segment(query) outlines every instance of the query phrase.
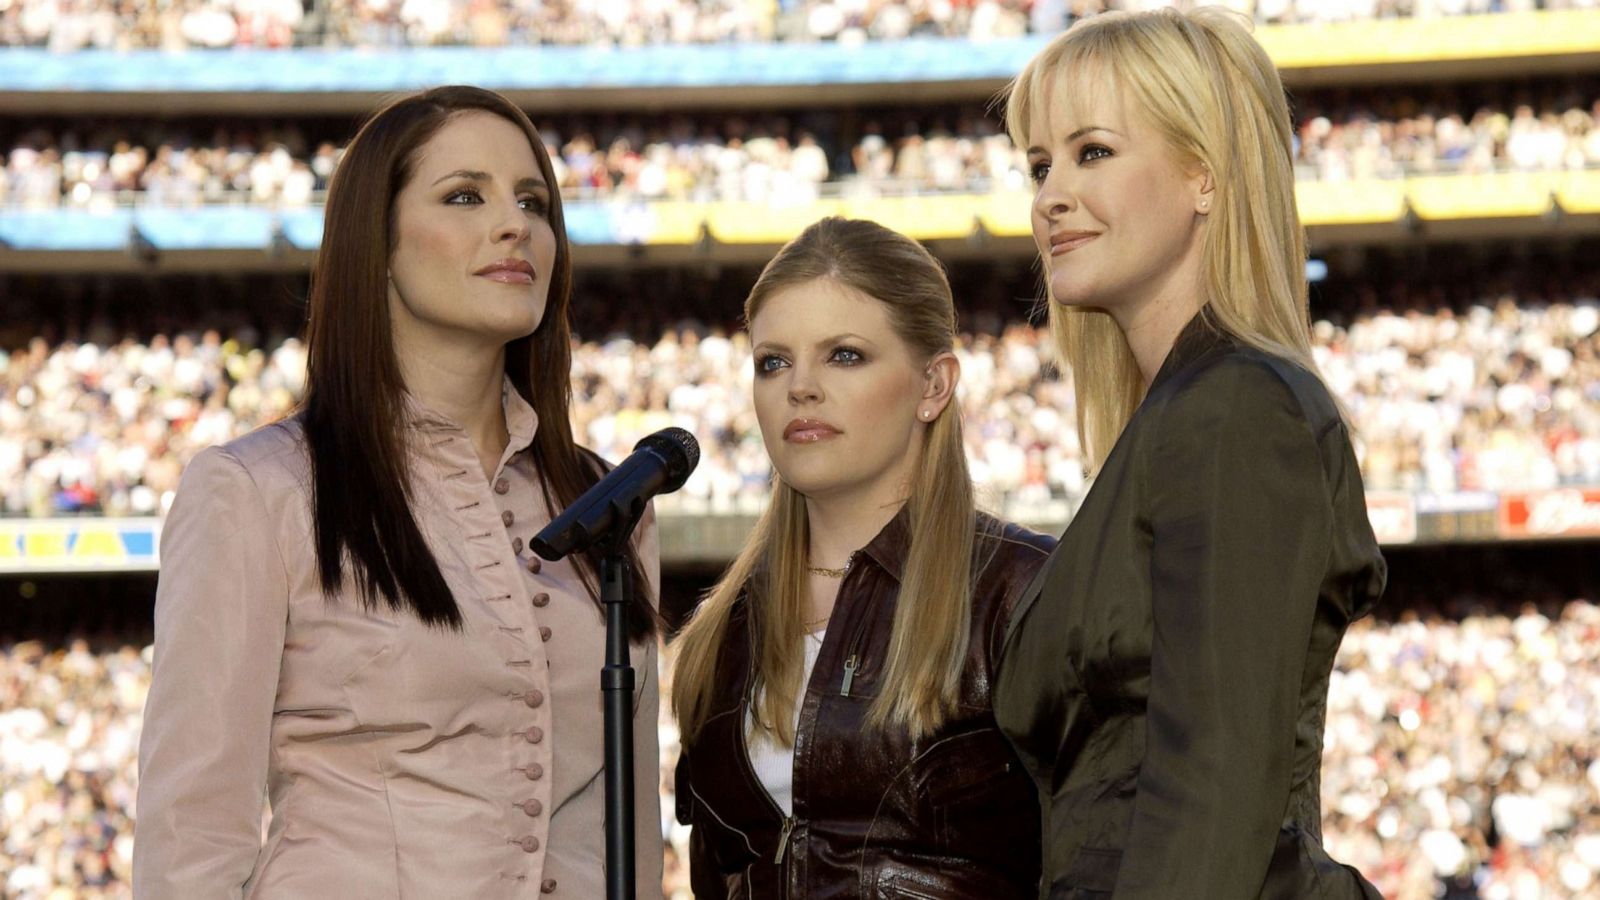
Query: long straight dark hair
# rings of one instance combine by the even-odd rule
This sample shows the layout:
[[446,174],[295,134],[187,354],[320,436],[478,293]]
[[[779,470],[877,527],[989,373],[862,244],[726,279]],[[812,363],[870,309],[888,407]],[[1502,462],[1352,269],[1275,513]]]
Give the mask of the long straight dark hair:
[[[460,630],[463,617],[414,517],[406,449],[405,387],[393,341],[387,294],[387,271],[396,236],[394,199],[412,177],[418,152],[454,115],[469,111],[490,112],[518,126],[527,137],[551,194],[548,218],[558,243],[545,312],[534,334],[507,343],[505,362],[508,380],[537,413],[538,425],[531,451],[546,502],[554,512],[568,506],[600,478],[605,464],[575,444],[569,418],[571,257],[557,181],[542,140],[526,114],[500,94],[468,86],[447,86],[395,100],[371,116],[350,143],[329,185],[323,240],[313,271],[309,303],[307,388],[302,413],[312,472],[312,508],[320,585],[330,599],[337,596],[347,573],[353,577],[367,609],[409,610],[430,625]],[[629,550],[635,588],[629,636],[638,641],[657,632],[655,608],[636,549]],[[598,553],[576,555],[574,566],[598,607]]]

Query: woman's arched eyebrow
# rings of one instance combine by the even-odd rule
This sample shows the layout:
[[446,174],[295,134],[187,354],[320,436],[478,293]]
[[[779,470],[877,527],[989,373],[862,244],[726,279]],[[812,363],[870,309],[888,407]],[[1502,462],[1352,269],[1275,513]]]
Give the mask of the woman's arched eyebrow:
[[[435,185],[453,178],[461,178],[475,182],[490,182],[494,178],[488,173],[483,171],[462,169],[448,173],[435,181]],[[548,186],[542,177],[536,176],[529,176],[518,180],[515,186],[515,190],[547,190]]]
[[[822,347],[848,342],[875,345],[874,341],[853,332],[843,332],[820,340],[815,342],[813,346]],[[779,341],[767,340],[755,345],[752,349],[763,349],[781,352],[786,352],[791,349],[787,344]]]
[[[1116,135],[1123,136],[1120,132],[1103,126],[1089,125],[1075,130],[1064,139],[1064,143],[1070,144],[1094,132],[1104,132]],[[1036,145],[1028,148],[1027,154],[1047,152],[1045,148]]]

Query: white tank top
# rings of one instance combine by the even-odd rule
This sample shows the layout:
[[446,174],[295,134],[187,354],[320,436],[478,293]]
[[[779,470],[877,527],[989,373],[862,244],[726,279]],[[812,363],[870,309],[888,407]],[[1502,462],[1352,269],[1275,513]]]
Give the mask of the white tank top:
[[[765,732],[756,733],[754,727],[754,709],[747,710],[745,722],[745,734],[748,751],[755,774],[770,796],[786,816],[793,814],[793,748],[779,745]],[[819,656],[825,634],[825,630],[806,635],[804,642],[804,658],[800,692],[796,699],[793,715],[793,723],[796,733],[805,690]]]

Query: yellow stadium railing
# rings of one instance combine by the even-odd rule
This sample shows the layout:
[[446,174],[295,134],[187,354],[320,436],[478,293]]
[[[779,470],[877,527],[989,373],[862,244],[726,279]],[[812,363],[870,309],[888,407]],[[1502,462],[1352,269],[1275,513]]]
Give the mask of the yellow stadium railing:
[[843,214],[843,200],[829,198],[801,204],[776,204],[765,202],[715,202],[699,206],[707,230],[712,239],[723,243],[744,244],[781,244],[793,237],[809,223],[828,216]]
[[1600,170],[1587,170],[1565,173],[1557,177],[1555,190],[1557,201],[1565,212],[1572,214],[1600,214]]
[[1308,225],[1349,225],[1392,222],[1403,217],[1406,206],[1405,182],[1392,180],[1370,179],[1346,182],[1300,182],[1296,188],[1298,208],[1303,222]]
[[1311,25],[1302,24],[1257,27],[1255,34],[1278,68],[1289,70],[1330,67],[1585,54],[1600,53],[1600,12],[1591,9],[1447,17],[1380,19]]
[[1420,177],[1406,180],[1406,196],[1414,212],[1423,220],[1441,220],[1515,218],[1540,215],[1550,211],[1559,175],[1552,173],[1500,173],[1482,175]]
[[[887,197],[837,197],[784,206],[758,202],[720,202],[705,204],[671,201],[648,204],[657,222],[671,227],[647,236],[646,244],[687,244],[706,234],[714,241],[731,244],[782,244],[816,219],[831,215],[873,219],[922,240],[951,240],[972,236],[978,228],[997,237],[1028,237],[1032,196],[1023,190],[988,193],[942,194]],[[1304,181],[1297,184],[1297,198],[1302,220],[1308,227],[1385,224],[1401,221],[1408,213],[1425,222],[1473,219],[1514,219],[1547,215],[1557,203],[1564,212],[1575,215],[1600,215],[1600,169],[1569,172],[1514,172],[1462,175],[1438,175],[1331,182]]]
[[924,240],[957,239],[973,234],[977,213],[972,204],[978,195],[919,195],[896,197],[853,197],[827,198],[801,204],[787,205],[753,202],[718,202],[699,207],[709,235],[716,241],[738,244],[768,244],[785,242],[806,225],[826,216],[842,216],[872,220]]

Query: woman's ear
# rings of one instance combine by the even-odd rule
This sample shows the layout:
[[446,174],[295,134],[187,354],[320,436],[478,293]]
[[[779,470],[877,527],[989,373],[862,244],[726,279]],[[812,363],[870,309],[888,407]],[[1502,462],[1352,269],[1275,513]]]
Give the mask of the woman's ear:
[[1210,213],[1215,195],[1215,180],[1209,167],[1202,163],[1197,168],[1191,175],[1190,183],[1194,196],[1194,204],[1195,212],[1200,215],[1205,215]]
[[919,421],[929,422],[937,418],[954,399],[960,376],[960,365],[956,356],[950,351],[942,351],[931,358],[926,368],[924,389],[918,408]]

